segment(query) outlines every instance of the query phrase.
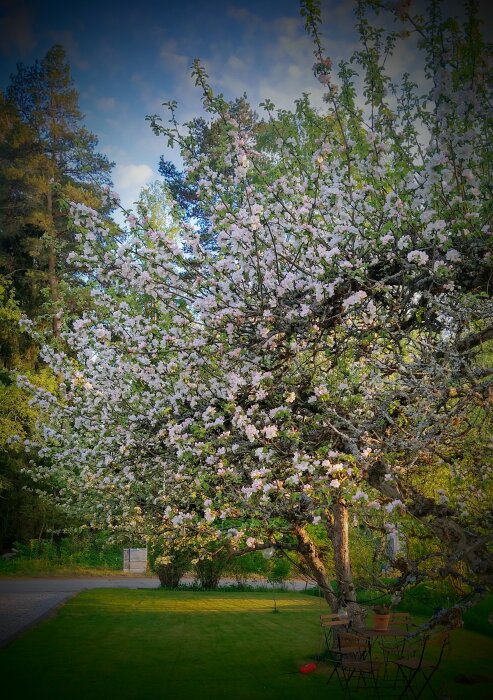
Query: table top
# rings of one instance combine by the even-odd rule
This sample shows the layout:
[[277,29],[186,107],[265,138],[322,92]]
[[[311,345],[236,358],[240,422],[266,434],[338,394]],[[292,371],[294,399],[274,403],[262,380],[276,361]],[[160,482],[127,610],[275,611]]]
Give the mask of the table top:
[[390,627],[385,630],[379,630],[372,628],[364,628],[359,630],[355,630],[356,633],[370,638],[377,637],[403,637],[409,634],[408,630],[402,627]]

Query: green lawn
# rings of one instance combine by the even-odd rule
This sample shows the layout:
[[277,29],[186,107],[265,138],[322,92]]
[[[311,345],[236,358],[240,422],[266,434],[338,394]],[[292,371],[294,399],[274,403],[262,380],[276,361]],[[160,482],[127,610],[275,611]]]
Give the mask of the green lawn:
[[[274,615],[272,595],[264,592],[255,593],[101,589],[84,592],[68,602],[55,617],[27,633],[0,652],[0,670],[1,686],[6,698],[65,700],[152,700],[191,700],[205,698],[236,700],[338,698],[341,694],[336,683],[326,686],[327,667],[320,663],[315,673],[303,675],[298,672],[299,666],[314,659],[321,650],[318,615],[326,610],[317,599],[302,594],[282,593],[276,595],[279,613]],[[450,698],[486,699],[493,696],[493,672],[489,671],[493,650],[493,640],[462,629],[457,635],[440,680]],[[456,684],[453,679],[461,675],[475,681],[473,685]]]

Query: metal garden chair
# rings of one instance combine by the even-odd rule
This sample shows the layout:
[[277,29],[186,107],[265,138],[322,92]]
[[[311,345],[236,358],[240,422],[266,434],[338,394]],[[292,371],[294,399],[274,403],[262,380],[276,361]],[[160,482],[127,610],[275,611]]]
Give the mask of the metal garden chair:
[[[381,648],[384,655],[385,663],[387,665],[391,654],[402,656],[406,647],[407,639],[404,635],[402,638],[398,639],[381,641]],[[409,632],[413,626],[411,615],[405,612],[394,612],[390,614],[389,629],[402,629],[403,632]]]
[[439,667],[450,642],[450,630],[443,630],[431,634],[419,639],[414,648],[414,654],[389,662],[396,665],[398,676],[404,685],[398,698],[402,698],[409,694],[416,700],[420,697],[427,687],[435,699],[439,699],[431,684],[432,679]]
[[324,614],[320,615],[320,624],[324,635],[326,646],[329,651],[332,648],[333,640],[333,633],[335,629],[347,627],[349,621],[347,617],[336,613],[332,614]]
[[335,659],[333,673],[336,673],[345,697],[351,698],[351,680],[356,679],[355,689],[363,688],[367,692],[371,689],[378,698],[378,676],[385,663],[372,659],[370,639],[360,634],[351,632],[338,632],[338,655]]
[[326,648],[324,654],[320,657],[325,659],[330,664],[332,664],[332,671],[327,681],[327,685],[335,674],[335,664],[340,659],[336,649],[337,641],[337,637],[335,633],[338,631],[346,629],[349,622],[347,617],[344,617],[338,614],[322,614],[320,617],[320,623],[324,637]]

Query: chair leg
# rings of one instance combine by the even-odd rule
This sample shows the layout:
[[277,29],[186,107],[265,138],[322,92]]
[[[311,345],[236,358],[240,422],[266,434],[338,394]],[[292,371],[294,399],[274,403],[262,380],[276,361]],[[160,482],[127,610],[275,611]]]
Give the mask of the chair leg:
[[332,669],[332,671],[327,681],[326,680],[326,684],[329,684],[332,678],[336,672],[336,666],[334,665]]
[[398,700],[400,700],[406,696],[409,690],[412,695],[412,697],[416,700],[418,696],[417,696],[412,687],[412,684],[417,675],[417,671],[411,672],[407,676],[402,667],[398,666],[398,670],[399,670],[403,678],[404,684],[403,690],[399,696]]
[[347,693],[346,688],[346,681],[344,673],[343,674],[342,679],[340,675],[340,670],[341,670],[339,666],[335,666],[334,669],[342,691],[343,693],[343,697],[345,698]]
[[[363,680],[365,692],[368,697],[368,691],[372,690],[372,697],[378,700],[380,697],[378,679],[373,670],[370,674],[363,674]],[[369,684],[371,679],[371,685]]]
[[[439,700],[439,699],[431,684],[431,680],[437,670],[435,667],[428,676],[423,669],[419,669],[412,673],[406,678],[404,672],[400,669],[405,680],[404,688],[399,697],[400,700],[406,696],[407,692],[409,692],[415,700],[421,697],[421,696],[427,687],[430,691],[435,700]],[[423,678],[424,682],[417,692],[413,689],[413,684],[420,674]]]
[[[342,689],[344,698],[348,698],[351,700],[351,694],[349,684],[355,672],[349,671],[347,675],[345,670],[342,666],[337,666],[336,668],[338,679]],[[342,674],[342,679],[339,673],[340,671]]]
[[399,681],[400,676],[399,675],[399,669],[397,668],[396,667],[395,672],[392,678],[390,677],[391,673],[387,670],[387,666],[385,669],[385,673],[384,678],[389,681],[389,687],[393,687],[391,688],[396,689]]
[[[356,690],[364,689],[366,696],[368,696],[369,691],[373,690],[373,697],[379,700],[380,696],[378,689],[378,685],[377,678],[373,672],[370,673],[360,672],[342,668],[334,669],[337,671],[338,677],[343,693],[344,698],[352,699],[350,683],[356,672],[358,677],[357,679]],[[341,670],[343,679],[338,675]],[[371,685],[370,682],[370,676],[371,678]]]
[[426,687],[428,687],[434,698],[438,700],[438,697],[433,688],[430,682],[435,673],[437,669],[435,666],[431,671],[428,677],[422,669],[422,674],[425,681],[423,685],[418,693],[415,697],[416,699],[420,697],[424,691]]

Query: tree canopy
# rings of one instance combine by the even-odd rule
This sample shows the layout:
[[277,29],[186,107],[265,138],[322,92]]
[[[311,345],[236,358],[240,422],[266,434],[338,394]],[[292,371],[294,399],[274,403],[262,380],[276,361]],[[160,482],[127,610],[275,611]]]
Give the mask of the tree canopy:
[[[410,557],[402,566],[399,587],[429,575],[452,576],[477,590],[492,583],[491,522],[491,292],[491,94],[490,49],[482,44],[473,5],[463,26],[440,16],[435,3],[425,18],[401,11],[405,31],[419,34],[424,74],[422,95],[406,74],[398,84],[385,75],[385,61],[405,35],[377,29],[376,3],[357,3],[361,48],[336,74],[322,47],[316,2],[301,4],[315,47],[315,74],[323,87],[326,111],[315,118],[305,95],[298,103],[298,119],[265,104],[272,130],[282,123],[276,148],[261,148],[256,129],[244,128],[223,98],[214,96],[200,63],[194,67],[207,110],[222,123],[219,166],[199,144],[187,152],[186,177],[194,182],[212,247],[192,222],[183,221],[180,234],[150,227],[145,217],[135,219],[133,230],[121,244],[108,245],[100,217],[82,203],[72,207],[82,247],[72,258],[83,273],[94,275],[94,309],[83,315],[64,335],[69,353],[45,349],[45,357],[62,381],[59,393],[37,391],[36,401],[44,416],[39,439],[29,444],[47,459],[31,476],[57,484],[56,500],[91,523],[153,536],[228,538],[233,546],[296,545],[335,608],[339,602],[327,583],[308,527],[323,524],[333,542],[336,571],[346,602],[355,601],[347,552],[348,513],[377,520],[390,533],[417,522],[432,534],[434,547],[424,559]],[[173,106],[170,128],[153,118],[153,127],[171,140],[183,144]]]
[[13,433],[26,438],[35,430],[36,412],[29,403],[29,396],[16,386],[10,373],[14,368],[27,373],[33,382],[53,389],[56,384],[50,371],[38,358],[38,343],[20,332],[19,321],[24,313],[44,335],[59,337],[63,316],[77,315],[91,303],[84,290],[85,282],[66,262],[67,254],[74,248],[75,240],[69,217],[69,201],[81,202],[96,208],[110,225],[102,201],[102,186],[110,183],[111,162],[97,151],[97,137],[85,128],[78,104],[78,94],[73,83],[63,47],[55,44],[41,61],[29,66],[19,64],[0,100],[0,405],[0,498],[2,502],[2,519],[0,527],[0,547],[11,546],[15,540],[41,535],[48,523],[59,522],[52,507],[41,503],[36,494],[27,490],[32,482],[22,472],[27,459],[9,439]]
[[96,151],[97,138],[83,126],[83,118],[78,105],[78,94],[74,87],[63,46],[54,45],[44,58],[32,66],[18,65],[0,102],[0,117],[3,126],[0,150],[0,271],[8,276],[17,291],[19,302],[28,314],[44,312],[51,316],[54,332],[59,333],[60,321],[57,315],[67,304],[60,287],[61,279],[67,272],[65,260],[74,243],[68,220],[68,202],[81,202],[101,210],[101,186],[110,184],[110,172],[112,165],[107,158]]

